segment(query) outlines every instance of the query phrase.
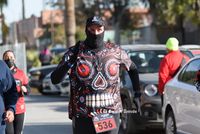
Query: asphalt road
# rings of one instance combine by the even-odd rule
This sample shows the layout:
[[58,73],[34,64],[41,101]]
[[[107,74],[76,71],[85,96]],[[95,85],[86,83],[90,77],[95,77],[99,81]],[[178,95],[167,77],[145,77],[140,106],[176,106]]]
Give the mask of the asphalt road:
[[[72,123],[70,119],[69,121],[68,114],[68,98],[64,97],[60,97],[59,95],[41,95],[40,93],[34,92],[34,90],[32,90],[33,92],[29,95],[24,97],[25,98],[26,108],[26,116],[25,121],[24,130],[23,134],[73,134],[72,129]],[[163,131],[157,130],[150,130],[149,129],[148,134],[163,134]],[[121,131],[117,134],[123,134]]]
[[68,112],[68,98],[53,95],[45,96],[38,93],[32,93],[28,96],[25,96],[26,110],[26,116],[24,128],[24,134],[72,134],[71,120],[69,120],[67,110]]

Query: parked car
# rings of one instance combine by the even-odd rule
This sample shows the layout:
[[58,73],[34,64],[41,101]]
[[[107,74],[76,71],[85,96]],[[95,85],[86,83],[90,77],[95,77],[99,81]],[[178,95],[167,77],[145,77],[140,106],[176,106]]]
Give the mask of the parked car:
[[163,119],[163,127],[164,127],[167,134],[172,133],[183,133],[198,134],[200,131],[200,118],[199,114],[200,108],[200,94],[198,90],[196,88],[194,84],[194,81],[196,77],[197,72],[200,66],[200,56],[195,56],[195,57],[191,59],[188,63],[186,63],[173,79],[166,83],[164,90],[163,101],[162,115]]
[[51,49],[51,53],[53,56],[54,57],[55,57],[61,53],[64,53],[66,50],[66,48],[62,47],[52,47]]
[[193,56],[197,56],[200,55],[200,49],[195,49],[193,50],[190,51],[195,55]]
[[48,74],[47,74],[43,80],[42,85],[43,89],[42,92],[45,93],[50,93],[54,94],[57,93],[62,95],[60,96],[65,96],[69,97],[70,89],[70,82],[68,74],[65,79],[60,83],[55,85],[52,84],[51,79],[50,77],[52,72]]
[[200,55],[200,45],[190,44],[186,45],[184,45],[180,46],[188,49],[190,49],[194,56]]
[[[147,128],[161,128],[162,130],[163,119],[162,121],[161,104],[161,98],[157,88],[158,88],[158,74],[160,62],[163,57],[167,54],[166,49],[166,45],[159,45],[153,44],[155,45],[121,45],[122,48],[126,51],[127,51],[128,55],[130,58],[136,65],[139,73],[140,85],[142,93],[141,100],[141,106],[142,116],[140,116],[135,112],[136,108],[133,102],[133,89],[131,81],[127,72],[122,69],[120,71],[120,77],[121,83],[120,81],[122,103],[124,111],[122,113],[120,117],[121,121],[121,128],[124,133],[125,134],[133,133],[137,133],[143,130],[143,131]],[[189,56],[192,59],[193,55],[189,49],[184,49],[186,48],[179,47],[180,51],[185,54]]]
[[29,79],[29,83],[31,87],[37,88],[40,93],[44,93],[43,92],[42,82],[46,75],[53,71],[57,66],[57,64],[52,64],[54,65],[49,65],[38,67],[33,68],[29,69],[28,73]]

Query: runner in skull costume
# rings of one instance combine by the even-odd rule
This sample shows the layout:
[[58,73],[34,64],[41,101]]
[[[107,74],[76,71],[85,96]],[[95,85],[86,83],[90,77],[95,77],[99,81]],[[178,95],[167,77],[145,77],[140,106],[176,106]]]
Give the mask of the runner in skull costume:
[[108,113],[113,114],[116,123],[117,129],[112,130],[104,133],[114,134],[118,134],[119,124],[119,113],[123,112],[120,94],[120,86],[119,71],[119,67],[122,67],[129,72],[128,73],[131,79],[135,95],[133,99],[135,103],[138,108],[138,112],[140,112],[140,96],[141,96],[139,84],[139,80],[137,68],[135,64],[131,60],[128,56],[126,52],[118,45],[113,43],[108,43],[103,41],[104,35],[104,30],[105,26],[104,22],[100,16],[92,16],[87,19],[86,26],[86,30],[85,30],[87,37],[83,43],[79,42],[74,46],[69,48],[63,56],[61,60],[56,69],[51,75],[51,79],[53,84],[57,84],[64,80],[65,76],[69,73],[71,85],[71,94],[68,108],[69,118],[72,119],[73,125],[73,130],[75,134],[84,134],[82,133],[91,134],[96,133],[94,127],[92,120],[91,118],[101,114]]

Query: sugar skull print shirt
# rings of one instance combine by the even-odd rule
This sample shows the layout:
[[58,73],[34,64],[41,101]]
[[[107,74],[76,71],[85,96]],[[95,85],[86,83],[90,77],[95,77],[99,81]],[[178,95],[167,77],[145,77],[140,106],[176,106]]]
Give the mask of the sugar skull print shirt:
[[[71,81],[70,98],[68,108],[69,118],[72,118],[72,116],[81,117],[91,117],[99,114],[106,113],[118,113],[122,112],[122,107],[120,93],[119,67],[122,67],[128,71],[130,67],[132,62],[129,58],[127,54],[119,45],[105,42],[104,47],[101,51],[95,52],[89,49],[81,42],[79,49],[79,53],[77,57],[77,60],[73,66],[69,71],[70,83]],[[58,65],[58,68],[68,61],[73,53],[74,46],[66,51]]]

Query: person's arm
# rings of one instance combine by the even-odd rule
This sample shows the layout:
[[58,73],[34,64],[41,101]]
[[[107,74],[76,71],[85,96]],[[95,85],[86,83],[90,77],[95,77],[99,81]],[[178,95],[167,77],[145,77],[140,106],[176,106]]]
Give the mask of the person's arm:
[[140,104],[141,98],[140,100],[141,94],[139,81],[139,77],[136,65],[132,62],[130,67],[130,71],[129,69],[128,73],[132,83],[134,92],[134,96],[133,101],[135,105],[137,108],[137,113],[140,115],[142,115],[140,108]]
[[133,87],[134,97],[131,99],[133,99],[133,103],[134,103],[137,109],[137,113],[140,115],[142,114],[140,108],[140,104],[141,98],[140,100],[141,94],[140,88],[139,77],[136,65],[135,64],[129,57],[126,52],[122,49],[120,51],[121,55],[123,55],[123,58],[121,59],[121,63],[123,67],[125,67],[126,70],[128,70],[128,73],[132,83]]
[[31,91],[31,88],[30,88],[28,80],[26,74],[21,70],[19,70],[20,75],[21,73],[21,78],[22,86],[20,87],[20,91],[21,90],[23,95],[29,95]]
[[140,90],[139,77],[136,65],[132,62],[130,67],[130,71],[129,69],[128,73],[132,83],[134,92],[140,92]]
[[62,58],[62,59],[59,64],[57,68],[52,72],[51,77],[51,81],[53,84],[57,84],[63,81],[67,75],[70,68],[73,67],[74,63],[76,62],[79,49],[80,43],[80,41],[76,43],[75,47],[73,47],[73,54],[69,57],[70,58],[66,60],[65,54],[68,52],[66,52]]
[[14,120],[14,115],[13,111],[9,110],[7,110],[5,114],[6,114],[5,117],[4,121],[11,122]]
[[14,115],[15,113],[17,100],[18,100],[17,92],[16,83],[12,73],[11,72],[7,66],[7,65],[5,66],[6,70],[6,78],[4,80],[4,86],[5,84],[3,91],[4,98],[5,108],[6,111],[12,111]]
[[31,93],[31,89],[29,83],[28,83],[23,86],[21,86],[21,91],[23,91],[24,95],[29,95]]
[[164,86],[167,81],[167,77],[169,76],[169,71],[167,62],[165,58],[165,56],[161,61],[159,69],[159,74],[158,89],[160,94],[162,94],[164,90]]
[[53,84],[57,84],[63,81],[67,75],[69,70],[72,66],[73,65],[69,62],[65,62],[64,65],[60,66],[62,67],[57,68],[52,72],[51,77],[51,81]]

